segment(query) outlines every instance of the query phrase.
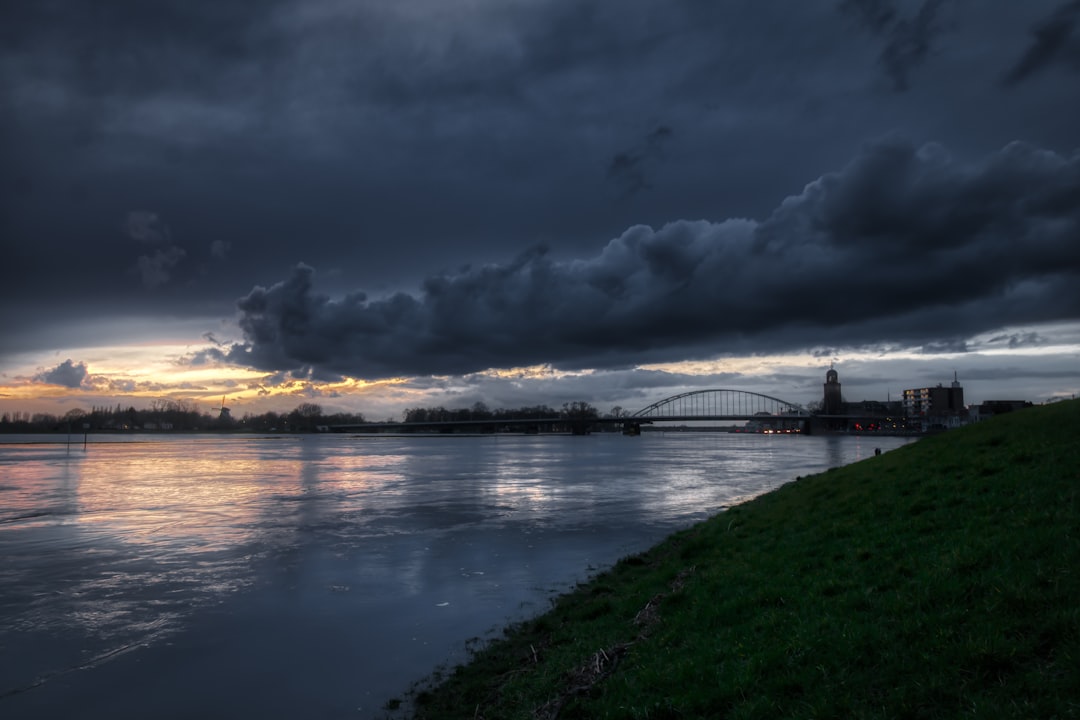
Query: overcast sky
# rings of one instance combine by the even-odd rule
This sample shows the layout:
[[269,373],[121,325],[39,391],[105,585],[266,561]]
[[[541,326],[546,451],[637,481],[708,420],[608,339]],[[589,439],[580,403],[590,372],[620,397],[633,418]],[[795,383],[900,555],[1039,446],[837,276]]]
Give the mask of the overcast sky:
[[1080,392],[1080,1],[1042,0],[730,0],[310,0],[54,1],[5,3],[0,11],[0,343],[0,409],[28,408],[31,401],[71,407],[158,396],[230,397],[237,407],[290,409],[301,398],[381,417],[418,404],[552,404],[578,399],[632,408],[685,389],[738,386],[802,402],[819,398],[825,368],[835,361],[848,399],[884,399],[885,393],[959,378],[979,396],[1038,400]]

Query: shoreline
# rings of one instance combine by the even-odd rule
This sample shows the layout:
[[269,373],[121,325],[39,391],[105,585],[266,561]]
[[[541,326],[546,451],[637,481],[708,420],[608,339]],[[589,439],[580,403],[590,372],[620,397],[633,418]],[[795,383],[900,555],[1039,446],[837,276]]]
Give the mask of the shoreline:
[[870,716],[881,715],[951,716],[964,707],[987,717],[1069,717],[1080,701],[1080,671],[1057,665],[1080,650],[1080,628],[1075,611],[1080,582],[1073,570],[1080,561],[1080,500],[1074,474],[1080,460],[1074,437],[1080,430],[1080,401],[1029,410],[924,439],[888,453],[791,482],[672,535],[644,553],[628,557],[554,601],[550,612],[504,629],[503,635],[474,653],[469,663],[418,682],[409,696],[386,710],[423,720],[467,716],[494,718],[553,718],[557,716],[684,717]]

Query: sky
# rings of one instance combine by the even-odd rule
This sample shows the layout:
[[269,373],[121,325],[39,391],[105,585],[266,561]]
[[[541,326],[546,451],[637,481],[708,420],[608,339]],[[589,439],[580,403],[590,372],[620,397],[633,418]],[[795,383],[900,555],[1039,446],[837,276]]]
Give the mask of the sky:
[[961,380],[969,402],[998,399],[1048,400],[1080,393],[1080,1],[1074,0],[728,0],[267,0],[158,0],[4,2],[0,23],[0,411],[54,412],[185,398],[210,411],[226,402],[237,416],[317,402],[327,411],[361,412],[371,420],[398,417],[409,406],[510,407],[578,401],[633,411],[674,393],[710,388],[744,389],[803,404],[821,398],[826,369],[837,368],[846,400],[897,398],[903,389]]

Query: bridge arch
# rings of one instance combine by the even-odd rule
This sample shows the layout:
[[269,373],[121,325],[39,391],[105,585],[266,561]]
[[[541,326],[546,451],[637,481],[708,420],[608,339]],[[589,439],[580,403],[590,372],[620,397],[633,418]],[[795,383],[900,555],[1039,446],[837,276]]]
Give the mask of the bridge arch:
[[637,419],[656,419],[673,418],[686,419],[696,417],[708,418],[727,417],[749,417],[763,413],[771,415],[781,415],[809,417],[810,413],[803,406],[771,396],[747,391],[730,389],[704,389],[674,395],[652,404],[634,413],[630,418]]

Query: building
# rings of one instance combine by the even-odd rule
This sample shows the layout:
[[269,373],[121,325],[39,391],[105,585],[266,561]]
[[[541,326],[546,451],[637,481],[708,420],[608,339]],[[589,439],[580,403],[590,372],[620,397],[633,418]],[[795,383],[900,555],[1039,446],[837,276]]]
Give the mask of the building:
[[830,367],[826,374],[823,396],[819,411],[808,427],[810,432],[841,433],[889,433],[918,431],[922,429],[922,422],[916,419],[911,423],[905,415],[903,402],[890,400],[884,401],[869,400],[855,401],[844,401],[842,394],[838,374],[834,367]]
[[829,415],[840,415],[843,411],[843,403],[841,391],[841,385],[838,379],[838,373],[834,368],[830,367],[826,374],[826,381],[824,384],[824,391],[822,409],[822,414]]
[[954,372],[954,380],[948,388],[939,384],[935,387],[908,389],[903,390],[903,406],[905,415],[909,418],[918,418],[921,422],[924,430],[935,426],[950,427],[957,427],[966,413],[963,390]]

